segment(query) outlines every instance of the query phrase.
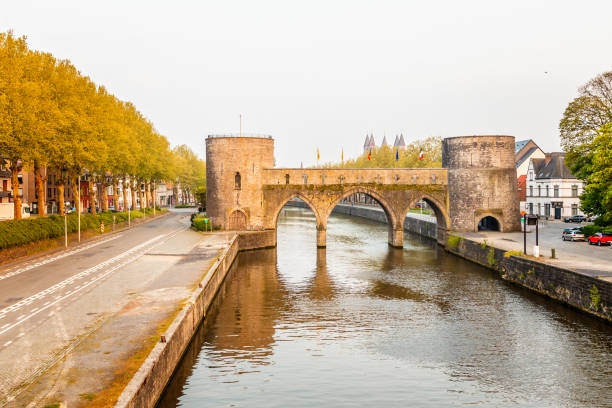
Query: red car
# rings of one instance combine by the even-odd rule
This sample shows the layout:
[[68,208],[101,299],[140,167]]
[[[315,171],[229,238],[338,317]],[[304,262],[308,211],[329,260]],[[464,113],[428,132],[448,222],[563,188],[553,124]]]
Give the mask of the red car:
[[599,246],[604,245],[612,245],[612,234],[608,233],[602,233],[598,232],[588,238],[589,244],[591,245],[595,245],[595,244]]

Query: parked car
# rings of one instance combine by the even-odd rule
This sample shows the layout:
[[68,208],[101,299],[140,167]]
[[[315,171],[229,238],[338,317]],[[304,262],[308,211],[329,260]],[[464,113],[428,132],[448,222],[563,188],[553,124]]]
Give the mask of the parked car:
[[568,228],[563,230],[562,236],[562,240],[565,241],[569,240],[570,241],[576,241],[580,240],[584,241],[585,240],[585,236],[581,228]]
[[612,234],[608,233],[604,233],[598,232],[588,238],[588,241],[590,245],[599,245],[597,246],[606,245],[612,245]]
[[586,222],[587,220],[587,218],[583,215],[574,215],[576,216],[566,217],[564,220],[564,222],[568,223],[573,222],[579,223]]

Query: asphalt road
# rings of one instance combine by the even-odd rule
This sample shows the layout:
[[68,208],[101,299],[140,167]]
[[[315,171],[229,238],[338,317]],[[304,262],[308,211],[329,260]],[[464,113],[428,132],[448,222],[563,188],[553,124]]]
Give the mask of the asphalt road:
[[[100,327],[128,303],[149,290],[175,302],[188,295],[188,287],[198,280],[208,260],[216,256],[224,244],[224,237],[208,238],[189,229],[189,213],[176,211],[168,215],[69,250],[15,265],[8,269],[0,270],[0,407],[12,401],[37,377],[64,357],[83,339]],[[170,311],[177,305],[171,303]]]

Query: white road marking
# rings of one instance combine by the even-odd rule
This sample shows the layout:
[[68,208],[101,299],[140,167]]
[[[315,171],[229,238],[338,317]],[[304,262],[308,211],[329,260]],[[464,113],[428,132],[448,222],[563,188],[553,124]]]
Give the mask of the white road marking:
[[48,301],[44,303],[43,306],[45,306],[51,302],[49,301]]
[[[132,258],[130,258],[110,268],[90,281],[79,289],[64,295],[56,298],[54,301],[43,307],[35,312],[33,312],[9,326],[3,329],[0,329],[0,335],[1,335],[24,322],[34,316],[73,294],[104,278],[122,267],[138,259],[144,255],[144,251],[142,251]],[[76,275],[75,276],[81,275],[90,270],[95,271],[101,269],[101,265],[107,266],[112,261],[118,260],[132,254],[141,249],[148,244],[155,243],[153,246],[154,247],[166,241],[177,233],[186,229],[187,228],[180,228],[165,235],[160,235],[121,254]],[[0,311],[0,314],[13,306],[17,305],[17,303]],[[154,243],[162,238],[167,238],[163,241]],[[49,288],[39,293],[46,293],[50,288]],[[65,282],[74,278],[72,277],[63,282]],[[58,283],[51,288],[58,286]]]
[[24,332],[20,332],[17,336],[17,338],[19,338],[25,335],[25,333]]
[[56,256],[50,257],[15,270],[6,274],[0,276],[0,280],[6,279],[38,267],[55,261],[66,257],[83,251],[94,247],[118,238],[122,236],[122,233],[108,238],[103,240],[97,241],[88,245],[83,246],[70,251],[64,252]]
[[9,326],[11,324],[6,323],[8,324],[6,324],[1,327],[0,328],[1,329],[3,329]]
[[20,315],[17,319],[17,320],[21,320],[25,318],[25,315]]
[[6,342],[6,344],[5,342],[3,346],[5,347],[11,344],[13,342],[10,340]]
[[38,310],[38,308],[34,308],[30,311],[32,312],[36,312],[34,311]]

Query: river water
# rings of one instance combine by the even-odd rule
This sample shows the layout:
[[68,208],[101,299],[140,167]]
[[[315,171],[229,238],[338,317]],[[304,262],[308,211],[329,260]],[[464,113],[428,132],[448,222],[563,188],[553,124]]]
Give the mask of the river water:
[[612,407],[612,326],[504,282],[492,272],[440,250],[432,241],[407,234],[403,250],[388,247],[386,225],[344,216],[331,216],[327,231],[327,249],[317,250],[314,216],[308,210],[286,207],[278,220],[278,248],[240,254],[207,321],[198,332],[158,406],[163,407],[407,407],[475,406],[480,407]]

